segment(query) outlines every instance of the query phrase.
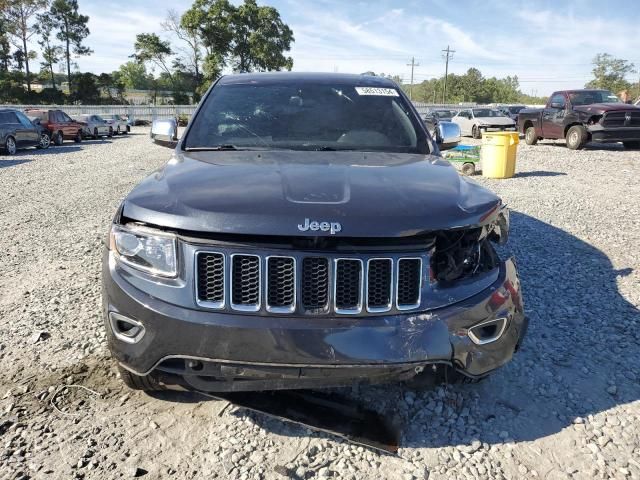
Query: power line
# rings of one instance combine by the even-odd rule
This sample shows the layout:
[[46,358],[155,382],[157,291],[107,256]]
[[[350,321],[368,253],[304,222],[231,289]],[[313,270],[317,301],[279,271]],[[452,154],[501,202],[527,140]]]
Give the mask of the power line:
[[409,92],[409,98],[412,99],[412,94],[414,78],[414,67],[420,65],[419,63],[415,63],[415,59],[413,56],[411,59],[411,63],[406,65],[411,67],[411,78]]
[[455,50],[450,50],[449,44],[446,49],[441,51],[444,53],[446,52],[446,57],[443,55],[446,59],[445,68],[445,74],[443,92],[442,103],[444,104],[445,103],[446,93],[447,84],[448,70],[449,59],[453,57]]

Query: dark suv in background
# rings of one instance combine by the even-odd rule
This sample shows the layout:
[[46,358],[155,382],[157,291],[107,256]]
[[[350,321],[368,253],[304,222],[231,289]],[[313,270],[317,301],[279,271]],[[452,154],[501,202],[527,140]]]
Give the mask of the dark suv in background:
[[33,123],[29,118],[19,110],[9,109],[0,109],[0,144],[5,154],[14,155],[18,149],[32,147],[47,149],[50,145],[50,137],[48,132],[41,126]]
[[61,110],[50,110],[28,109],[24,111],[29,118],[38,122],[49,134],[52,142],[56,145],[62,145],[64,140],[72,140],[78,143],[82,142],[84,125],[74,120]]
[[[523,338],[527,324],[514,260],[500,259],[492,244],[506,242],[509,225],[507,208],[496,195],[462,176],[442,156],[410,100],[392,80],[367,75],[266,73],[225,76],[218,80],[204,97],[166,166],[141,182],[123,201],[113,220],[103,262],[103,308],[109,346],[129,387],[149,390],[173,385],[203,391],[229,391],[304,388],[396,381],[447,373],[447,378],[481,378],[510,360]],[[176,121],[155,122],[151,135],[156,141],[176,144]],[[441,144],[454,144],[461,134],[456,124],[439,123]]]

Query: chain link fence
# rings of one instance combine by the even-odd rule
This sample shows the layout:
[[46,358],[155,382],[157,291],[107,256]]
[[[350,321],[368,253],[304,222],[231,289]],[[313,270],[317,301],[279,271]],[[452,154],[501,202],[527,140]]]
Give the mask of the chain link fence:
[[190,118],[196,108],[196,105],[172,105],[150,106],[128,105],[62,105],[58,106],[52,105],[0,105],[0,108],[8,108],[25,110],[29,108],[46,110],[51,109],[60,109],[64,111],[71,117],[82,114],[89,114],[108,115],[112,114],[127,115],[133,120],[137,120],[152,121],[157,118],[165,118],[176,117],[184,115]]
[[[169,118],[181,116],[191,117],[197,106],[195,105],[163,105],[155,106],[149,105],[145,106],[135,105],[64,105],[60,106],[46,105],[1,105],[0,108],[11,108],[24,110],[28,108],[47,109],[61,109],[71,116],[83,114],[89,114],[108,115],[113,114],[128,115],[130,119],[135,120],[152,121],[157,118]],[[494,108],[498,105],[481,105],[472,103],[458,104],[426,103],[418,102],[414,102],[415,107],[421,115],[426,114],[429,110],[442,108],[457,111],[465,108],[478,107],[489,107]]]

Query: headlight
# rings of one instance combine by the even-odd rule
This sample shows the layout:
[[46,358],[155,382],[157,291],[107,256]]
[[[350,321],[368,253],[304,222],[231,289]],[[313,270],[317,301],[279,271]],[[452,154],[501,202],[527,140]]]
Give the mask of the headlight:
[[120,261],[133,267],[151,274],[166,277],[175,277],[177,273],[176,242],[176,236],[141,227],[128,227],[113,225],[111,230],[110,241],[110,247]]

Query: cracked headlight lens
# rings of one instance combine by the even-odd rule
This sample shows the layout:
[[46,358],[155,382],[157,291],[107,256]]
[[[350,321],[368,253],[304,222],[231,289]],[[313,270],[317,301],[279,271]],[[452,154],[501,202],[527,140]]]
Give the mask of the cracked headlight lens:
[[175,277],[177,273],[176,238],[174,235],[141,227],[127,227],[113,224],[111,231],[110,240],[110,247],[120,261],[135,268],[150,274],[166,277]]

